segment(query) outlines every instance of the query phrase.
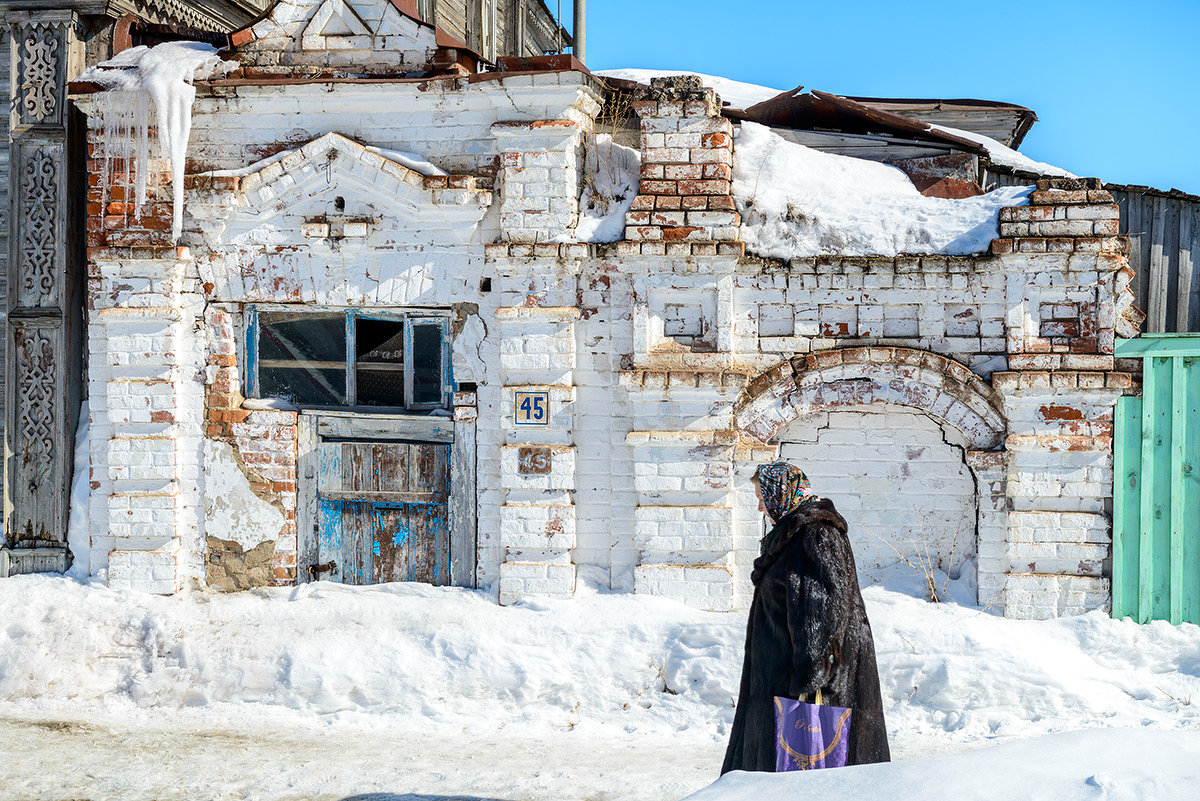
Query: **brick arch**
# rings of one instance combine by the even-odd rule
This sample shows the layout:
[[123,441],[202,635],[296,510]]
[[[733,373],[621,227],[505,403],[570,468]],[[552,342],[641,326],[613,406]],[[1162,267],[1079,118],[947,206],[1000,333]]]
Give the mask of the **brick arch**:
[[752,379],[736,405],[734,417],[736,428],[763,442],[771,440],[791,421],[810,412],[842,406],[888,403],[917,408],[962,432],[974,450],[992,450],[1001,446],[1007,427],[999,394],[969,369],[950,359],[928,351],[890,347],[860,347],[832,350],[794,358]]

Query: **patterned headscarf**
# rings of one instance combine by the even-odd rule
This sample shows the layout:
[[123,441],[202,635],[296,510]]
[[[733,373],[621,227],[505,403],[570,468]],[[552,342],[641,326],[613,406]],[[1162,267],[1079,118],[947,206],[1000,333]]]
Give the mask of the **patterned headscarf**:
[[784,461],[779,461],[760,465],[754,475],[759,483],[765,507],[772,520],[777,522],[785,516],[808,503],[820,499],[811,490],[810,483],[805,474],[798,468]]

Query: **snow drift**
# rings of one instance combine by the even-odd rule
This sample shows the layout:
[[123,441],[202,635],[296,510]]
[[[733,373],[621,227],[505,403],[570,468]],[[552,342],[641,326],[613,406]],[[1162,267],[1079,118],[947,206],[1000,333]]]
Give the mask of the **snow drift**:
[[598,134],[585,150],[585,169],[579,201],[579,218],[575,231],[576,241],[594,243],[616,242],[624,238],[625,216],[631,207],[640,187],[640,154],[638,150],[615,143],[610,134]]
[[[95,705],[162,710],[189,708],[224,719],[267,705],[311,716],[353,712],[405,721],[422,729],[459,726],[480,714],[502,726],[523,725],[560,730],[567,724],[665,735],[684,729],[721,742],[727,734],[740,671],[745,615],[700,612],[661,598],[603,593],[583,586],[574,601],[537,600],[502,608],[485,592],[402,583],[356,588],[327,583],[222,595],[147,596],[59,578],[28,576],[0,581],[0,704],[79,711]],[[1200,627],[1112,620],[1101,613],[1045,622],[1008,620],[963,604],[929,604],[917,597],[923,584],[897,570],[886,583],[864,589],[877,644],[889,734],[898,758],[1089,727],[1134,726],[1200,729],[1200,679]]]
[[1007,744],[968,753],[854,768],[771,774],[738,772],[727,774],[711,786],[688,797],[687,801],[791,801],[798,798],[849,799],[856,801],[893,801],[897,798],[990,801],[997,798],[1030,801],[1192,801],[1200,778],[1200,733],[1123,729],[1066,734]]
[[999,208],[1026,204],[1031,187],[1008,187],[965,200],[924,197],[901,170],[876,162],[825,153],[783,139],[765,126],[745,121],[741,126],[735,143],[733,194],[743,220],[742,235],[748,250],[758,255],[785,259],[830,254],[858,256],[894,256],[904,254],[971,254],[985,251],[998,234]]

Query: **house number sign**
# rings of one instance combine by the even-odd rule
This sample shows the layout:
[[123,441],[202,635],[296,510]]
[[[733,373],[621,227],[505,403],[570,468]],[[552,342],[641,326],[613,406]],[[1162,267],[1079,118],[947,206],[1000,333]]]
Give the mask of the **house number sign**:
[[549,423],[550,404],[548,391],[527,391],[515,390],[514,395],[514,425],[521,427],[547,427]]
[[518,474],[523,475],[546,475],[552,472],[552,462],[551,449],[547,447],[523,447],[518,449]]

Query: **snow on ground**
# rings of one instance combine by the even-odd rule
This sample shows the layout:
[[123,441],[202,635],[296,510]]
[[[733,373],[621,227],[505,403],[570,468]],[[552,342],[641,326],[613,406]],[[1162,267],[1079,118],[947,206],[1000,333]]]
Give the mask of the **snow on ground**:
[[701,78],[704,85],[714,89],[723,101],[727,101],[732,107],[744,109],[774,97],[786,90],[772,88],[686,70],[618,69],[593,71],[596,75],[638,82],[649,85],[651,78],[681,75],[692,75]]
[[624,236],[626,214],[632,205],[640,187],[640,151],[615,143],[610,134],[598,134],[586,148],[586,167],[579,201],[580,215],[574,234],[574,241],[596,243],[620,241]]
[[1077,176],[1061,168],[1045,163],[1036,161],[994,139],[982,134],[934,124],[930,124],[930,128],[974,141],[984,146],[993,164],[1043,176],[1072,178]]
[[1000,798],[1028,801],[1193,801],[1200,778],[1200,733],[1153,730],[1118,729],[1075,733],[1012,743],[972,752],[883,765],[866,766],[849,771],[813,771],[770,774],[737,772],[727,775],[712,786],[690,797],[688,801],[788,801],[799,798],[844,798],[859,801],[893,801],[901,790],[903,798],[978,801]]
[[[24,798],[342,798],[366,792],[524,801],[679,799],[716,779],[733,710],[744,636],[744,613],[705,613],[662,599],[601,592],[583,585],[574,601],[533,600],[503,609],[485,592],[404,584],[351,588],[327,583],[226,595],[146,596],[56,577],[28,576],[0,581],[0,789]],[[1056,621],[1009,621],[965,603],[929,604],[918,597],[923,580],[894,573],[864,591],[876,639],[893,757],[907,760],[1082,729],[1200,730],[1200,634],[1200,626],[1115,621],[1100,613]],[[934,760],[925,769],[949,780],[1002,759],[984,754],[980,763]],[[854,768],[832,798],[869,797],[870,778]],[[1133,782],[1122,763],[1113,762],[1112,782]],[[1080,765],[1070,762],[1059,779],[1078,784]],[[1129,748],[1159,747],[1148,734]],[[952,597],[966,593],[966,581],[952,584]],[[896,766],[898,782],[918,768]],[[1176,745],[1194,749],[1195,733]]]
[[79,580],[86,580],[90,571],[90,554],[91,544],[89,528],[90,480],[90,441],[89,437],[90,421],[89,401],[82,400],[76,433],[74,456],[74,468],[69,499],[67,540],[73,559],[68,575]]
[[893,256],[903,254],[967,254],[983,252],[998,235],[998,214],[1001,207],[1026,205],[1030,187],[1005,187],[980,196],[962,199],[925,198],[900,169],[872,161],[825,153],[785,140],[765,126],[745,121],[740,127],[735,144],[733,194],[743,219],[742,235],[749,251],[762,256],[789,258],[829,254]]

